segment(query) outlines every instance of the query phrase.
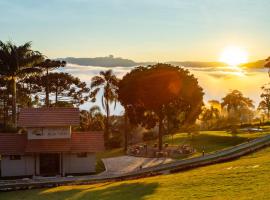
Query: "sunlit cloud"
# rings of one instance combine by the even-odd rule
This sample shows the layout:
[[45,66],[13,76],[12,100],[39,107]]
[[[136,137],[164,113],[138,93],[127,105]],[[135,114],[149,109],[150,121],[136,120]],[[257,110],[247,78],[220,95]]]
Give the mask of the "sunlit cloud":
[[[260,99],[260,95],[261,91],[260,87],[269,81],[268,75],[266,69],[248,69],[233,67],[200,67],[196,68],[192,67],[193,68],[188,68],[193,75],[198,79],[199,83],[204,90],[205,94],[204,98],[207,102],[207,100],[214,99],[221,100],[222,97],[232,89],[237,89],[243,92],[247,96],[253,99],[257,106]],[[74,64],[66,64],[68,65],[64,68],[59,71],[66,72],[78,77],[89,85],[93,76],[98,75],[100,71],[105,70],[111,69],[115,73],[117,77],[121,78],[127,73],[135,67],[113,67],[91,66],[82,66]],[[118,103],[116,110],[111,113],[119,114],[123,111],[122,107]],[[93,103],[87,103],[82,106],[83,109],[87,109],[93,105]],[[96,104],[101,105],[99,99]]]

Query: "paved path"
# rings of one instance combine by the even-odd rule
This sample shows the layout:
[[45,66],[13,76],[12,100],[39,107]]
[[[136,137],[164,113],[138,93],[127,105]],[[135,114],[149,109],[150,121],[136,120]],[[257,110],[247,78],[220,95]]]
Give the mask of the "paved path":
[[101,174],[114,175],[118,174],[118,175],[132,172],[139,171],[144,168],[152,167],[163,164],[169,163],[174,161],[173,159],[169,158],[148,158],[129,156],[118,156],[120,157],[107,158],[102,160],[105,166],[106,171]]

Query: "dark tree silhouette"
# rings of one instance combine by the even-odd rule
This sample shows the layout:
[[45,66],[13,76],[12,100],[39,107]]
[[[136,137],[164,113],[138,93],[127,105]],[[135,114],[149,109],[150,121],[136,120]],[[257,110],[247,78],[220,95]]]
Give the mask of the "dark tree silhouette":
[[39,65],[41,69],[45,70],[46,74],[45,77],[46,77],[45,81],[46,79],[45,90],[45,103],[46,107],[49,107],[50,103],[49,102],[49,92],[50,94],[49,87],[49,81],[48,79],[49,71],[52,70],[62,67],[63,67],[67,64],[66,63],[65,61],[53,60],[47,59],[41,63],[39,64],[41,65]]
[[17,126],[17,113],[16,104],[17,100],[16,89],[16,83],[18,78],[22,77],[27,74],[39,73],[42,71],[37,67],[43,60],[43,56],[39,52],[31,50],[31,43],[29,42],[19,46],[17,46],[13,43],[9,41],[5,43],[0,40],[0,74],[7,78],[11,80],[12,90],[12,120],[15,127]]
[[169,108],[174,108],[177,112],[175,113],[182,115],[182,123],[194,123],[198,116],[201,112],[201,108],[203,104],[203,90],[198,84],[197,79],[186,70],[182,68],[173,66],[168,64],[158,64],[146,67],[137,67],[123,77],[119,84],[119,100],[126,110],[131,123],[139,124],[147,128],[151,128],[159,124],[159,149],[162,150],[163,123],[166,116],[166,110]]

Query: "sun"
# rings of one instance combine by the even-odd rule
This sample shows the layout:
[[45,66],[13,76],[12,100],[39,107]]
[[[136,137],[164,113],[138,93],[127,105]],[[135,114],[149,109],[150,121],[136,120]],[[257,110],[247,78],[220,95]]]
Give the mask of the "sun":
[[230,66],[238,66],[239,64],[246,63],[248,60],[248,53],[243,49],[239,47],[235,46],[229,46],[225,48],[224,49],[220,56],[219,61],[228,64]]

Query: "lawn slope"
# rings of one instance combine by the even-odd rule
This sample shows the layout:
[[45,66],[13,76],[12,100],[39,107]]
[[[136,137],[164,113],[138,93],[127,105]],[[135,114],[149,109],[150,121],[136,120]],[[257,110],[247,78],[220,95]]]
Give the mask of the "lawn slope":
[[174,174],[164,175],[136,180],[91,185],[71,186],[64,186],[47,189],[38,189],[25,191],[7,192],[0,194],[0,199],[19,200],[49,200],[67,199],[70,200],[94,199],[113,200],[152,199],[159,200],[166,199],[170,200],[177,199],[270,199],[270,147],[230,162],[208,166]]

